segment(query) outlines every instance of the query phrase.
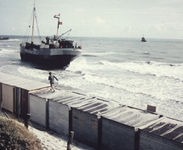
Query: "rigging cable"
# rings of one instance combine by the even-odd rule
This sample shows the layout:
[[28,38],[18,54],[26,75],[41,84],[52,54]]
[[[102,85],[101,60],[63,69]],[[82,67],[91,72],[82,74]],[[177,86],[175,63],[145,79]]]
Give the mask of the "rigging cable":
[[56,24],[54,23],[50,24],[54,27],[50,28],[50,30],[47,35],[51,37],[52,37],[51,32],[52,34],[55,29],[54,25]]
[[69,32],[68,34],[65,38],[66,40],[67,38],[70,34]]
[[[23,38],[22,42],[28,42],[29,37],[30,38],[29,34],[30,32],[29,27],[30,29],[31,25],[29,25],[26,30]],[[32,13],[29,20],[29,24],[30,24],[32,16],[33,16],[33,11]]]
[[38,25],[37,16],[37,12],[35,16],[37,28],[38,34],[40,41],[41,43],[41,37]]
[[69,30],[57,37],[59,38],[63,35],[69,32],[71,32],[72,29]]

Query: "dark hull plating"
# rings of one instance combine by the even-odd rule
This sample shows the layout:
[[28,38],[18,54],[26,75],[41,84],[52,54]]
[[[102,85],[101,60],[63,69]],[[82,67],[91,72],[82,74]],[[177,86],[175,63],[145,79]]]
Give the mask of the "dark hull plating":
[[22,54],[24,53],[20,53],[20,54],[22,61],[28,61],[33,62],[37,64],[51,66],[56,66],[62,68],[63,68],[69,65],[71,61],[77,57],[79,56],[73,55],[62,55],[46,56],[34,55],[26,53]]

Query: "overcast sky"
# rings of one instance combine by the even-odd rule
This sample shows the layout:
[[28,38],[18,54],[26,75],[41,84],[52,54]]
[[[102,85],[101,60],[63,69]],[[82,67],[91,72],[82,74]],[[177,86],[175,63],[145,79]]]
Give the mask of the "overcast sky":
[[[179,39],[183,39],[183,0],[36,0],[36,10],[37,18],[39,29],[41,35],[51,35],[56,34],[57,23],[57,19],[53,18],[54,15],[58,15],[60,12],[62,24],[64,25],[60,25],[59,35],[67,30],[72,29],[71,36],[76,36],[80,37],[84,36],[99,37],[132,37],[139,38],[143,35],[147,38],[162,38]],[[34,4],[34,0],[0,0],[0,35],[25,35],[27,31],[32,29],[27,27],[32,24],[30,16],[31,17]]]

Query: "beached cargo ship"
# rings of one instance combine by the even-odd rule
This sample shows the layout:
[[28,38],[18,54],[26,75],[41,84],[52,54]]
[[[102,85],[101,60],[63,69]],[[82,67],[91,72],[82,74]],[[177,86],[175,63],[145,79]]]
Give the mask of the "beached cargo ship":
[[[25,61],[29,61],[52,66],[58,66],[62,68],[68,66],[72,60],[73,60],[78,57],[81,53],[81,46],[73,45],[73,41],[59,38],[63,35],[63,34],[60,36],[58,36],[59,26],[60,24],[61,26],[62,22],[60,22],[60,14],[58,15],[56,15],[53,17],[58,19],[57,34],[57,35],[52,38],[46,37],[46,42],[42,41],[41,42],[40,44],[35,44],[33,40],[34,38],[34,26],[35,10],[36,10],[34,5],[33,14],[33,20],[32,33],[32,37],[31,42],[22,42],[20,45],[20,53],[21,59]],[[66,34],[68,32],[67,30]]]

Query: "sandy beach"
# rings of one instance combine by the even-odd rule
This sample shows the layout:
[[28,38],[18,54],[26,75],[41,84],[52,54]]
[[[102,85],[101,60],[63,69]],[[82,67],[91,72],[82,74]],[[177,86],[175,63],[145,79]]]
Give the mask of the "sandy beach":
[[[29,129],[30,133],[31,132],[41,141],[43,149],[46,150],[65,150],[67,149],[67,145],[68,137],[65,135],[59,134],[50,130],[46,130],[46,129],[36,124],[32,123],[31,124],[28,129]],[[89,147],[76,141],[73,138],[73,142],[71,148],[73,150],[94,150],[94,148]]]

